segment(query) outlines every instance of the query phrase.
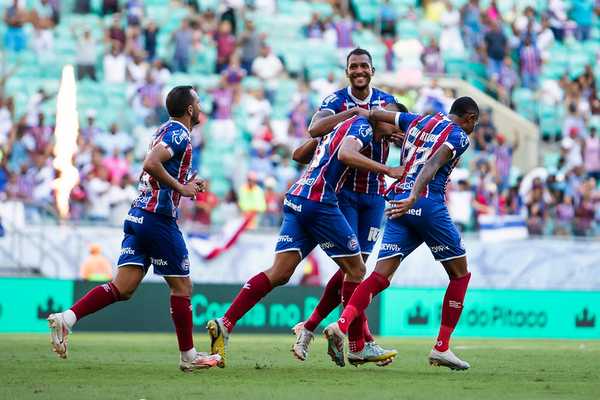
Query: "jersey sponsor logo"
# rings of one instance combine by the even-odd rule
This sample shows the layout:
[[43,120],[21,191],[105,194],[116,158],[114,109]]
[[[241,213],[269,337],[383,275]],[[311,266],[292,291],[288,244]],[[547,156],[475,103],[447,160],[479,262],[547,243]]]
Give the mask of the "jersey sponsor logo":
[[438,245],[430,247],[431,252],[435,254],[435,253],[442,252],[448,250],[450,250],[449,246],[445,245]]
[[354,251],[358,250],[359,246],[359,244],[356,235],[351,235],[353,236],[349,237],[347,244],[347,246],[350,250]]
[[372,134],[372,129],[370,125],[368,124],[361,124],[361,125],[358,130],[359,135],[363,137],[367,137]]
[[151,257],[150,260],[152,265],[155,266],[168,266],[168,262],[166,260],[158,258],[155,258]]
[[135,255],[135,250],[133,248],[129,247],[124,247],[126,248],[122,248],[120,253],[122,254],[120,255]]
[[311,186],[315,183],[315,178],[300,178],[298,181],[299,186],[300,185]]
[[414,185],[414,181],[405,181],[407,182],[403,182],[396,185],[398,189],[407,191],[412,190],[412,189]]
[[293,238],[291,236],[287,235],[282,235],[278,237],[277,242],[278,243],[291,243],[293,242]]
[[335,247],[335,244],[333,242],[329,241],[328,242],[324,242],[319,244],[320,246],[323,250],[330,249]]
[[421,216],[422,214],[422,208],[415,209],[413,208],[407,211],[406,214],[416,216]]
[[367,240],[372,242],[376,242],[381,233],[381,229],[375,227],[371,227],[369,231],[369,232]]
[[467,147],[469,144],[469,139],[465,132],[463,131],[461,131],[460,138],[460,143],[461,147]]
[[132,215],[128,214],[127,216],[126,214],[125,220],[134,223],[139,224],[143,224],[144,218],[144,216],[136,217]]
[[449,300],[449,307],[452,308],[461,309],[462,307],[462,303],[457,301]]
[[296,204],[292,202],[287,199],[284,199],[284,206],[287,206],[293,210],[297,212],[302,212],[302,205],[300,204]]
[[390,251],[396,253],[401,253],[401,249],[399,245],[391,243],[383,243],[381,246],[381,251]]

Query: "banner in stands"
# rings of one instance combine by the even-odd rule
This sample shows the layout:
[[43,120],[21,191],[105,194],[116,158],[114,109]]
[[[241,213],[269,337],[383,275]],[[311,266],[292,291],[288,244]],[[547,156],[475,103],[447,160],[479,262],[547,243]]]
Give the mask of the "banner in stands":
[[[600,339],[600,292],[500,290],[486,290],[474,289],[468,291],[460,322],[455,332],[456,337],[536,338]],[[424,289],[390,288],[382,294],[381,307],[381,334],[392,336],[426,336],[435,339],[440,325],[441,305],[445,293],[445,289]]]
[[48,332],[48,325],[46,320],[49,314],[61,311],[72,304],[73,296],[73,281],[31,278],[1,278],[0,283],[0,332]]

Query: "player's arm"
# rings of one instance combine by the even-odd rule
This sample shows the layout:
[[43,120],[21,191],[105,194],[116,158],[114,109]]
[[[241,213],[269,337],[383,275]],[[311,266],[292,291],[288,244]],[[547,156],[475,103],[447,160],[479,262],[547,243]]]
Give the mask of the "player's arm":
[[172,157],[170,149],[163,145],[160,144],[153,147],[146,157],[143,164],[143,169],[159,182],[161,185],[165,185],[178,192],[185,197],[194,197],[198,192],[203,191],[204,185],[203,181],[194,179],[190,179],[187,183],[183,184],[169,174],[162,164]]
[[371,109],[368,116],[369,120],[373,122],[382,122],[392,124],[399,127],[399,122],[400,112],[391,111],[387,111],[384,109],[377,108],[379,109]]
[[401,216],[411,209],[414,204],[427,185],[433,178],[439,169],[453,158],[453,150],[447,145],[442,145],[424,165],[422,169],[419,173],[410,194],[406,199],[398,201],[390,201],[391,207],[386,210],[386,214],[391,218],[396,218]]
[[331,132],[334,128],[337,125],[341,122],[356,115],[368,116],[368,111],[359,107],[355,107],[348,110],[343,111],[336,114],[333,114],[331,110],[324,109],[316,112],[311,120],[308,130],[309,135],[313,138],[321,137]]
[[300,164],[307,164],[310,162],[314,155],[319,142],[317,139],[309,139],[299,147],[295,149],[292,155],[292,159],[296,162]]
[[348,166],[355,168],[384,174],[396,179],[400,178],[403,172],[403,167],[389,167],[361,154],[360,151],[364,144],[356,137],[349,136],[344,139],[338,152],[338,159],[343,163]]

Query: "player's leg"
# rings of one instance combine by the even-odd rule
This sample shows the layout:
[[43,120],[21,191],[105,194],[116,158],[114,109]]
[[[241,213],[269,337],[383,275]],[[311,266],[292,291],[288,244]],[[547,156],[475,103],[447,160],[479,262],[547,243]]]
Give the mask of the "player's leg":
[[128,300],[132,296],[145,274],[145,269],[137,265],[126,265],[120,267],[115,278],[110,282],[97,286],[91,290],[84,296],[77,301],[72,307],[60,313],[49,314],[48,321],[51,332],[51,341],[53,349],[60,358],[67,358],[68,340],[68,336],[77,321],[86,316],[100,310],[117,301]]
[[429,356],[430,364],[445,366],[453,369],[468,369],[470,365],[456,357],[449,348],[450,337],[458,322],[463,308],[463,304],[471,274],[468,271],[465,251],[458,231],[452,221],[445,206],[442,204],[431,207],[430,215],[419,228],[435,259],[441,262],[449,276],[450,281],[445,294],[442,307],[441,325],[436,343]]
[[[328,282],[321,298],[315,309],[307,321],[302,326],[312,333],[320,323],[324,319],[341,303],[342,285],[344,278],[344,273],[340,268],[332,277]],[[359,222],[359,214],[356,194],[344,189],[338,195],[338,207],[341,212],[350,226],[353,232],[358,232]],[[297,335],[302,334],[300,324],[293,329]]]
[[191,303],[190,301],[192,293],[192,282],[190,278],[185,276],[164,276],[165,280],[170,288],[170,310],[172,319],[175,327],[180,353],[180,369],[185,372],[190,372],[197,369],[203,369],[212,367],[217,365],[220,360],[219,355],[210,355],[198,353],[194,347],[193,338],[193,323]]
[[220,355],[222,360],[219,366],[224,367],[226,360],[226,351],[229,335],[237,322],[241,318],[268,293],[275,287],[287,283],[300,261],[315,247],[315,243],[302,226],[302,217],[299,212],[292,209],[284,205],[284,217],[276,246],[274,264],[268,269],[256,275],[246,282],[222,318],[208,321],[207,328],[211,341],[211,353]]

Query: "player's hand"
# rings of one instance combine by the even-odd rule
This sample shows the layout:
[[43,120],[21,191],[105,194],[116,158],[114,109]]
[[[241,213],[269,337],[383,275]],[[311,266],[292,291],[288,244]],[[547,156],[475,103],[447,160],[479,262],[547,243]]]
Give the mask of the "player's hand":
[[407,198],[402,200],[394,201],[390,201],[390,207],[385,210],[386,216],[391,219],[398,218],[402,216],[408,212],[414,205],[416,198],[411,195]]
[[194,184],[195,184],[198,191],[199,192],[205,192],[206,190],[206,181],[198,178],[199,179],[194,179]]
[[180,185],[178,192],[184,197],[194,198],[198,192],[199,193],[201,191],[195,180],[194,181],[190,181],[184,184]]
[[360,116],[365,118],[369,118],[369,110],[368,110],[358,106],[351,109],[354,110],[355,114],[355,115]]
[[403,166],[400,166],[396,167],[390,167],[385,174],[390,177],[395,179],[399,179],[403,176],[404,172],[404,168]]
[[395,132],[390,135],[387,138],[388,141],[393,143],[398,146],[402,146],[403,142],[404,142],[405,134],[404,132]]

